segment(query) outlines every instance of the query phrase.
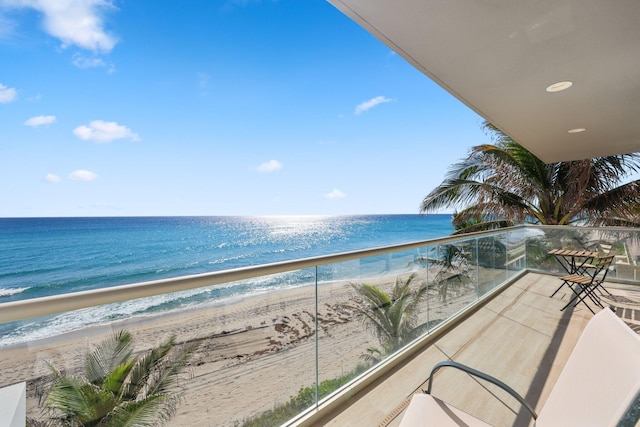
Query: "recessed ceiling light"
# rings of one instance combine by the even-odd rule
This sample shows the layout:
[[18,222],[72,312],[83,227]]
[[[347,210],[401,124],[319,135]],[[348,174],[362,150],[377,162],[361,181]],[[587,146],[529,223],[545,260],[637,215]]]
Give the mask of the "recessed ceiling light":
[[547,87],[546,90],[548,92],[556,92],[564,90],[572,86],[573,83],[570,81],[562,81],[553,84]]
[[576,129],[572,129],[567,132],[569,133],[578,133],[586,131],[586,129],[584,128],[574,128]]

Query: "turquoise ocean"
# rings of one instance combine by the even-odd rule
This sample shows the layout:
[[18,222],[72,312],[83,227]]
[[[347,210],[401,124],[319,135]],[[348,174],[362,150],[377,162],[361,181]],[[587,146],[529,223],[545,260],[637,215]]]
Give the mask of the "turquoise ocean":
[[[0,303],[188,275],[197,274],[419,241],[446,236],[452,232],[451,215],[358,215],[354,216],[208,217],[6,218],[0,218]],[[99,324],[134,316],[146,316],[224,299],[263,292],[305,282],[302,277],[291,280],[258,280],[184,292],[111,305],[108,310],[99,307],[51,316],[31,321],[0,325],[0,345],[14,344],[72,331],[77,328]]]

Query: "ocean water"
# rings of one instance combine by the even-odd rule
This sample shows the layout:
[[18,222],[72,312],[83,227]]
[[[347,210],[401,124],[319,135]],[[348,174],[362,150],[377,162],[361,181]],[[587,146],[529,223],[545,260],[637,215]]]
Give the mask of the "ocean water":
[[[452,231],[450,215],[361,215],[355,216],[213,217],[131,217],[87,218],[0,218],[0,303],[160,279],[351,251],[417,241],[449,235]],[[0,325],[0,346],[46,337],[78,328],[128,317],[146,315],[250,293],[267,292],[273,288],[304,283],[304,276],[276,280],[266,279],[228,286],[218,286],[122,303],[72,312],[17,324]]]

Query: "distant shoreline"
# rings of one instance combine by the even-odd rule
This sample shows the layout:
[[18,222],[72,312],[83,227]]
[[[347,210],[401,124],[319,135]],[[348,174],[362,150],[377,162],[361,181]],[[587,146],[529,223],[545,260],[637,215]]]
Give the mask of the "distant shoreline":
[[[185,382],[186,393],[178,414],[167,426],[206,425],[212,412],[234,423],[272,408],[276,403],[284,403],[302,387],[311,386],[315,380],[311,374],[315,349],[315,319],[315,287],[310,285],[238,299],[231,303],[213,305],[146,319],[134,318],[70,333],[15,347],[0,347],[0,373],[4,385],[32,379],[28,386],[28,406],[30,415],[38,417],[36,407],[39,395],[45,388],[45,378],[49,375],[48,362],[61,369],[73,372],[81,365],[86,351],[113,331],[127,329],[133,334],[137,352],[156,346],[174,333],[178,342],[200,341],[201,345],[191,368],[193,377]],[[349,282],[339,282],[322,286],[320,290],[319,335],[321,350],[325,356],[321,372],[322,378],[334,378],[355,367],[367,347],[379,346],[375,336],[343,309],[342,305],[354,299],[355,293]],[[252,397],[254,406],[249,409],[241,397],[255,392],[256,383],[247,372],[261,371],[260,382],[268,385],[269,394]],[[393,283],[394,278],[368,280],[372,283]],[[228,400],[229,393],[237,398]]]
[[[3,303],[117,286],[186,276],[313,257],[426,240],[451,234],[450,218],[445,215],[396,214],[392,215],[285,217],[150,217],[77,218],[0,220],[4,249],[0,266],[0,309]],[[0,340],[4,345],[39,340],[49,336],[96,324],[104,317],[108,321],[169,311],[217,299],[233,298],[242,293],[264,293],[278,287],[305,283],[312,279],[307,269],[278,276],[267,276],[240,282],[235,287],[219,286],[120,303],[106,312],[98,307],[52,316],[48,320],[34,319],[28,326],[0,325]],[[366,259],[359,265],[358,261],[335,265],[336,271],[319,280],[341,280],[366,274],[365,270],[389,270],[389,265],[371,263]]]
[[15,217],[0,217],[0,221],[5,220],[38,219],[49,220],[67,220],[86,219],[90,220],[97,219],[142,219],[165,218],[284,218],[307,217],[334,217],[338,218],[361,217],[417,216],[420,217],[451,216],[455,214],[451,213],[431,213],[427,214],[419,213],[391,213],[389,214],[297,214],[247,215],[124,215],[102,216],[37,216]]
[[[70,373],[76,372],[83,363],[85,352],[112,332],[122,329],[131,331],[136,344],[136,352],[147,350],[174,335],[179,343],[198,341],[200,345],[189,370],[191,378],[181,381],[185,394],[177,414],[167,425],[171,427],[214,424],[226,427],[236,426],[246,419],[285,403],[302,388],[315,384],[316,341],[320,352],[318,371],[320,381],[338,378],[354,370],[370,347],[377,348],[380,344],[374,333],[345,306],[357,304],[360,298],[352,287],[352,283],[369,283],[387,291],[398,279],[413,273],[406,272],[373,278],[338,281],[319,286],[317,300],[314,284],[279,290],[169,314],[146,318],[133,317],[126,320],[59,336],[55,339],[32,342],[25,346],[0,349],[0,386],[27,380],[28,415],[37,418],[41,416],[37,404],[46,388],[49,363]],[[431,288],[430,316],[420,321],[432,322],[458,310],[470,298],[475,298],[475,292],[466,294],[444,306],[438,302],[438,289]],[[413,284],[423,284],[427,276],[424,270]],[[266,392],[256,393],[256,387]],[[246,396],[252,396],[249,404]]]

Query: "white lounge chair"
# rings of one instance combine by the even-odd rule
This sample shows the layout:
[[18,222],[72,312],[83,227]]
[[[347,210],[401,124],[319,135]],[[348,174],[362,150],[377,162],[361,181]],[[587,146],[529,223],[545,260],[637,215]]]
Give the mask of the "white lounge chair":
[[[487,426],[490,425],[444,402],[430,394],[433,382],[433,374],[442,367],[455,367],[497,385],[515,397],[531,412],[537,427],[556,426],[617,426],[622,419],[630,417],[632,405],[638,404],[640,389],[640,337],[626,325],[610,309],[603,309],[589,321],[571,354],[547,400],[537,416],[532,408],[514,391],[499,380],[457,363],[448,361],[436,365],[430,376],[428,388],[425,392],[414,395],[401,422],[400,427],[431,426],[443,427],[450,426]],[[631,419],[624,425],[633,425],[637,420]]]

